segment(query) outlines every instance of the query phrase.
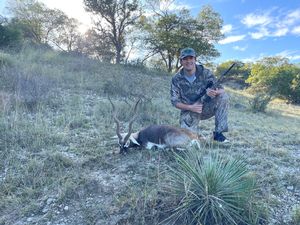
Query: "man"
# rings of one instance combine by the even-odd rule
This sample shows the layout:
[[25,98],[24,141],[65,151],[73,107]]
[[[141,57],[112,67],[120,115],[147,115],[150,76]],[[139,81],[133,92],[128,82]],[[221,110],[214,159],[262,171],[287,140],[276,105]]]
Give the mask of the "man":
[[[215,130],[213,133],[213,140],[220,142],[229,142],[223,134],[223,133],[228,131],[227,117],[228,107],[228,102],[229,98],[224,89],[220,84],[214,89],[206,88],[209,81],[215,83],[216,79],[212,72],[201,65],[196,65],[196,52],[191,48],[186,48],[181,51],[180,60],[182,67],[176,75],[172,78],[171,89],[171,103],[177,108],[181,110],[180,119],[180,126],[191,130],[197,132],[198,130],[199,121],[207,119],[215,115]],[[196,100],[200,97],[198,96],[206,89],[206,93],[211,99],[202,103]]]

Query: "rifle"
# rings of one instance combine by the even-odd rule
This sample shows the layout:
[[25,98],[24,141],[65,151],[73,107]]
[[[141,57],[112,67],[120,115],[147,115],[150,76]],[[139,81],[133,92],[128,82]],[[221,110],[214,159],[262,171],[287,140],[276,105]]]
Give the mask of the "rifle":
[[224,76],[233,68],[236,63],[233,63],[220,77],[214,84],[213,81],[209,81],[205,89],[200,93],[198,99],[197,97],[197,102],[200,102],[202,104],[205,102],[209,102],[211,99],[211,97],[206,94],[206,90],[209,88],[211,89],[215,88],[218,84],[220,84]]

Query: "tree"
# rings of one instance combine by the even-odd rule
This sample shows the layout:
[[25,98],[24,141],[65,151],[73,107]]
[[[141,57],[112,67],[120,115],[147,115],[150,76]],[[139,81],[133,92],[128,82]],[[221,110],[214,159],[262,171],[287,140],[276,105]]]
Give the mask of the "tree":
[[78,26],[78,22],[74,19],[68,18],[66,14],[60,10],[56,9],[51,9],[47,8],[44,4],[39,2],[36,0],[11,0],[9,9],[14,17],[12,21],[15,26],[22,32],[24,38],[28,39],[33,42],[39,44],[46,44],[53,45],[63,50],[66,48],[67,50],[71,50],[76,36],[76,29]]
[[23,36],[32,40],[33,42],[38,43],[42,43],[43,36],[42,27],[42,12],[44,9],[44,4],[40,3],[35,0],[11,0],[8,8],[9,10],[12,14],[14,18],[13,21],[16,26],[18,26],[23,33]]
[[21,44],[22,38],[21,32],[4,18],[1,18],[0,23],[0,48],[6,48],[19,46]]
[[172,70],[174,61],[178,55],[178,50],[183,43],[181,41],[182,39],[180,38],[181,34],[178,31],[184,24],[185,17],[187,16],[183,10],[179,15],[166,13],[167,14],[160,14],[160,19],[154,19],[154,17],[149,18],[145,18],[142,22],[142,26],[144,30],[147,34],[144,40],[144,45],[149,51],[149,55],[156,55],[158,54],[164,63],[169,72]]
[[197,20],[202,26],[202,28],[203,28],[199,34],[200,35],[205,39],[208,41],[211,41],[216,42],[222,39],[223,38],[223,34],[221,32],[223,21],[218,13],[214,11],[212,7],[208,5],[205,5],[201,10],[198,15]]
[[234,60],[229,60],[218,65],[216,69],[216,76],[221,76],[221,74],[225,71],[234,63],[235,63],[235,66],[231,69],[230,73],[226,75],[226,78],[232,78],[237,80],[241,80],[245,81],[249,76],[251,71],[251,64],[242,62],[237,60],[233,61]]
[[[191,47],[195,49],[199,56],[199,60],[208,60],[219,55],[213,44],[222,37],[220,30],[222,23],[220,16],[209,7],[204,7],[200,12],[197,18],[193,18],[190,14],[189,10],[185,9],[174,11],[168,9],[172,7],[166,7],[162,10],[158,9],[159,6],[156,1],[152,1],[149,8],[153,11],[151,16],[143,16],[140,24],[142,29],[146,34],[144,41],[144,45],[148,50],[150,55],[159,55],[163,61],[168,71],[171,72],[174,67],[178,70],[179,64],[179,54],[181,49],[185,47]],[[171,1],[165,1],[165,3],[171,4]]]
[[86,55],[96,59],[104,61],[109,62],[115,57],[114,53],[112,50],[113,47],[112,44],[105,33],[104,35],[98,33],[94,30],[88,30],[84,35],[84,37],[79,39],[76,50]]
[[[273,94],[277,92],[277,84],[273,83],[280,77],[280,72],[287,66],[289,65],[288,61],[286,58],[276,57],[266,57],[262,59],[253,64],[249,78],[248,77],[247,82],[251,84],[252,88]],[[287,84],[292,81],[292,76],[289,76],[284,78],[285,82],[283,82]]]
[[104,39],[109,39],[113,45],[115,53],[115,61],[118,65],[120,63],[124,54],[125,42],[125,37],[128,33],[131,26],[136,22],[140,15],[137,0],[84,0],[86,7],[87,11],[93,12],[93,13],[101,18],[95,23],[97,31]]
[[207,5],[203,6],[196,19],[198,29],[195,31],[197,36],[199,37],[197,38],[203,41],[199,43],[203,43],[200,47],[199,52],[199,56],[200,60],[207,62],[212,58],[219,56],[220,54],[213,45],[223,38],[224,36],[221,32],[223,21],[219,13],[215,12],[211,6]]
[[261,92],[268,94],[275,97],[280,97],[289,101],[293,103],[300,103],[300,69],[294,65],[289,63],[288,59],[280,57],[266,57],[254,64],[251,70],[251,74],[247,80],[247,82],[251,84],[252,89]]
[[50,9],[43,7],[43,9],[40,13],[41,18],[40,23],[41,21],[42,41],[43,43],[47,44],[51,42],[55,43],[55,38],[57,32],[58,36],[60,32],[64,27],[68,26],[68,20],[70,20],[65,13],[60,10],[56,9]]
[[78,30],[78,24],[79,24],[78,20],[77,20],[73,18],[63,17],[63,22],[56,28],[56,32],[52,32],[52,35],[51,39],[54,44],[65,51],[70,52],[76,50],[79,41],[81,37],[81,36]]

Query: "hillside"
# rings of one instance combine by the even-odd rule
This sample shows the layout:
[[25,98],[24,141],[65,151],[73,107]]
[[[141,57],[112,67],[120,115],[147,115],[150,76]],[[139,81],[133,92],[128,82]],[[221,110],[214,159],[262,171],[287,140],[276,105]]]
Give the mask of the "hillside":
[[[138,149],[133,149],[124,155],[117,154],[118,146],[115,136],[115,126],[107,96],[110,96],[117,106],[119,119],[124,121],[122,131],[127,132],[127,122],[132,116],[131,107],[139,96],[144,99],[138,110],[138,117],[134,124],[135,131],[148,124],[165,124],[178,125],[179,111],[171,106],[169,99],[170,76],[157,71],[131,66],[120,66],[102,63],[79,56],[73,56],[51,51],[35,49],[25,49],[18,54],[0,53],[0,207],[0,224],[66,224],[70,225],[97,224],[101,225],[128,224],[157,224],[165,218],[170,207],[175,204],[174,200],[161,191],[165,181],[165,176],[168,166],[176,166],[172,150],[165,151]],[[260,224],[291,225],[300,221],[300,136],[299,132],[300,116],[300,107],[286,104],[279,101],[272,102],[265,114],[250,112],[248,103],[251,96],[244,91],[227,88],[231,98],[229,118],[230,130],[227,136],[231,139],[230,145],[219,145],[208,142],[201,149],[204,155],[215,153],[227,158],[244,157],[248,168],[257,181],[258,188],[256,194],[263,218]],[[213,128],[213,119],[202,123],[203,135],[210,136]]]

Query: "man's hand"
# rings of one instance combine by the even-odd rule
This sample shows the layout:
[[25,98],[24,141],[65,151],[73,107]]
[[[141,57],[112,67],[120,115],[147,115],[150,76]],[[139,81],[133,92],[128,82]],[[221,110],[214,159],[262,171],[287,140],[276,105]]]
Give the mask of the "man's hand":
[[189,111],[190,111],[201,114],[202,112],[203,104],[201,104],[197,102],[191,105],[189,105]]
[[190,104],[186,104],[179,102],[175,105],[176,107],[177,108],[183,110],[187,110],[193,112],[201,114],[202,112],[203,104],[197,102],[193,104],[189,105]]
[[224,89],[216,89],[216,90],[208,88],[206,91],[207,95],[212,98],[216,97],[217,96],[222,93],[224,93]]

